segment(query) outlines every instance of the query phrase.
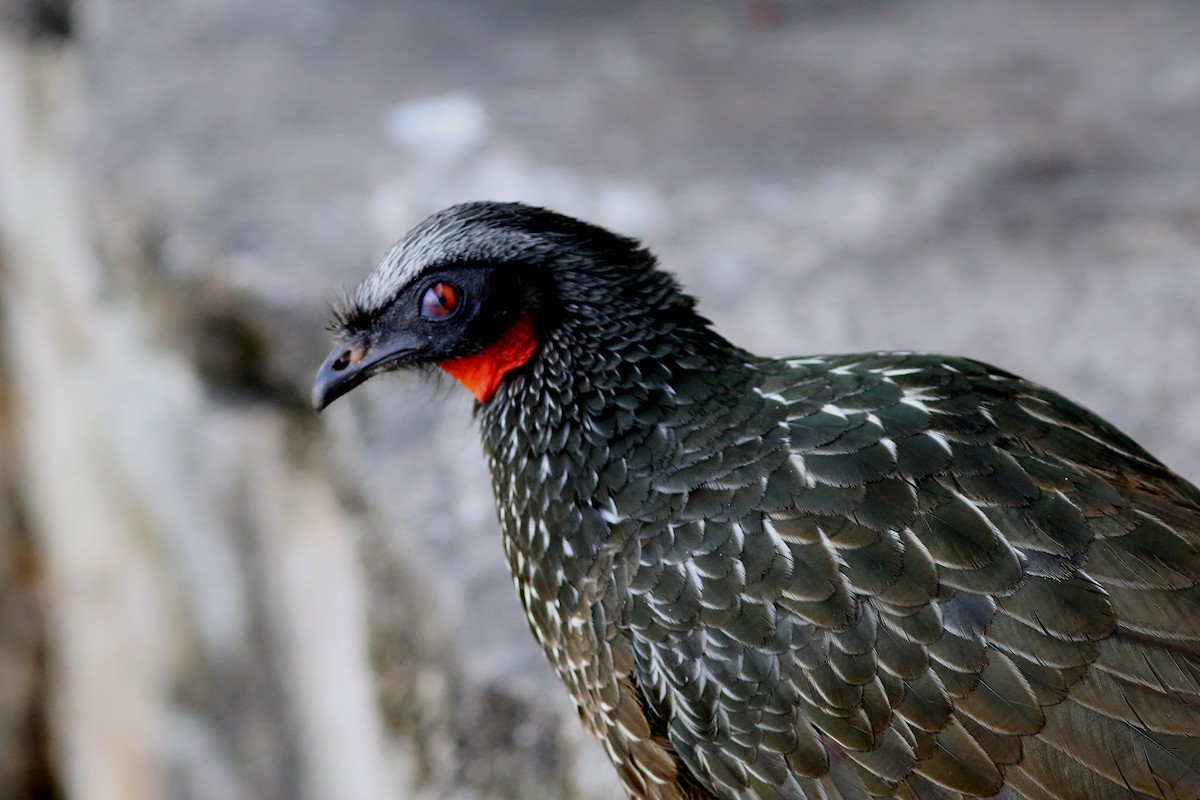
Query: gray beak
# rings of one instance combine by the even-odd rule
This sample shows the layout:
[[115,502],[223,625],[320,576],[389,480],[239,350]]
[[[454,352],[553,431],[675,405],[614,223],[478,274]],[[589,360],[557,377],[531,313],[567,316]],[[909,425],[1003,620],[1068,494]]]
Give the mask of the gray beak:
[[319,369],[315,379],[311,397],[313,407],[318,413],[339,397],[345,394],[366,380],[370,375],[367,369],[368,360],[365,356],[365,348],[339,344],[331,352]]
[[361,341],[349,343],[339,343],[330,353],[318,371],[314,383],[311,398],[314,409],[319,412],[340,397],[375,375],[388,370],[400,368],[417,360],[428,348],[428,339],[409,330],[401,329],[371,344]]

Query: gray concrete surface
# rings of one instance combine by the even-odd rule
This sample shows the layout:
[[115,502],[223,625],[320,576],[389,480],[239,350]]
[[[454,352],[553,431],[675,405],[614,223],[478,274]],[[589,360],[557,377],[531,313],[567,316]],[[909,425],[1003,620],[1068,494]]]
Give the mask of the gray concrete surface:
[[[542,203],[646,239],[730,339],[761,352],[792,354],[873,349],[918,349],[970,354],[1052,386],[1113,420],[1183,474],[1200,479],[1200,5],[1182,0],[933,0],[784,2],[778,25],[759,26],[743,6],[707,0],[593,2],[312,0],[93,0],[78,5],[66,45],[9,34],[0,43],[0,185],[6,346],[28,514],[50,562],[55,756],[72,798],[618,797],[616,785],[528,636],[504,567],[466,393],[416,378],[374,382],[316,421],[303,408],[312,371],[326,351],[322,325],[329,299],[361,278],[394,238],[427,213],[455,201],[486,198]],[[111,684],[126,694],[117,709],[93,702],[92,689]],[[64,481],[84,499],[63,510]],[[139,709],[126,725],[111,725],[122,707]]]

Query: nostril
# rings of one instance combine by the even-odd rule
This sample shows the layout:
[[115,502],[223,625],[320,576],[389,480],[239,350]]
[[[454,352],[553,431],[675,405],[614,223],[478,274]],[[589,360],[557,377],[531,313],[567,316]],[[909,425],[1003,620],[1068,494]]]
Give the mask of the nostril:
[[365,345],[361,344],[356,344],[346,348],[331,364],[331,370],[339,372],[344,370],[349,367],[357,364],[365,359],[368,353],[369,348]]

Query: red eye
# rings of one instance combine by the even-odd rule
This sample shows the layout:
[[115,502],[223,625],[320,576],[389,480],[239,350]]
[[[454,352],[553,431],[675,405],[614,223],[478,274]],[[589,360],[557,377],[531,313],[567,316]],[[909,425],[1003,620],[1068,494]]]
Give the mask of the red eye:
[[422,296],[420,311],[422,317],[434,319],[439,319],[447,317],[455,311],[459,304],[459,298],[458,291],[450,283],[438,282],[427,288]]

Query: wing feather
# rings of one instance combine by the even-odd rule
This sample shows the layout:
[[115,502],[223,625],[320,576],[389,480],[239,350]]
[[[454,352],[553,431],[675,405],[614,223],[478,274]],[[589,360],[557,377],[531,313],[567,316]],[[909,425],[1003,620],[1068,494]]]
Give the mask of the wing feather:
[[637,654],[636,683],[660,707],[669,744],[706,789],[723,798],[900,798],[935,800],[993,796],[1007,800],[1154,798],[1200,798],[1200,494],[1113,427],[1054,393],[975,362],[926,356],[873,354],[787,362],[762,361],[759,395],[709,425],[736,425],[737,438],[718,431],[673,434],[687,452],[724,444],[651,482],[649,494],[675,498],[670,519],[647,504],[644,556],[630,581],[630,629]]

